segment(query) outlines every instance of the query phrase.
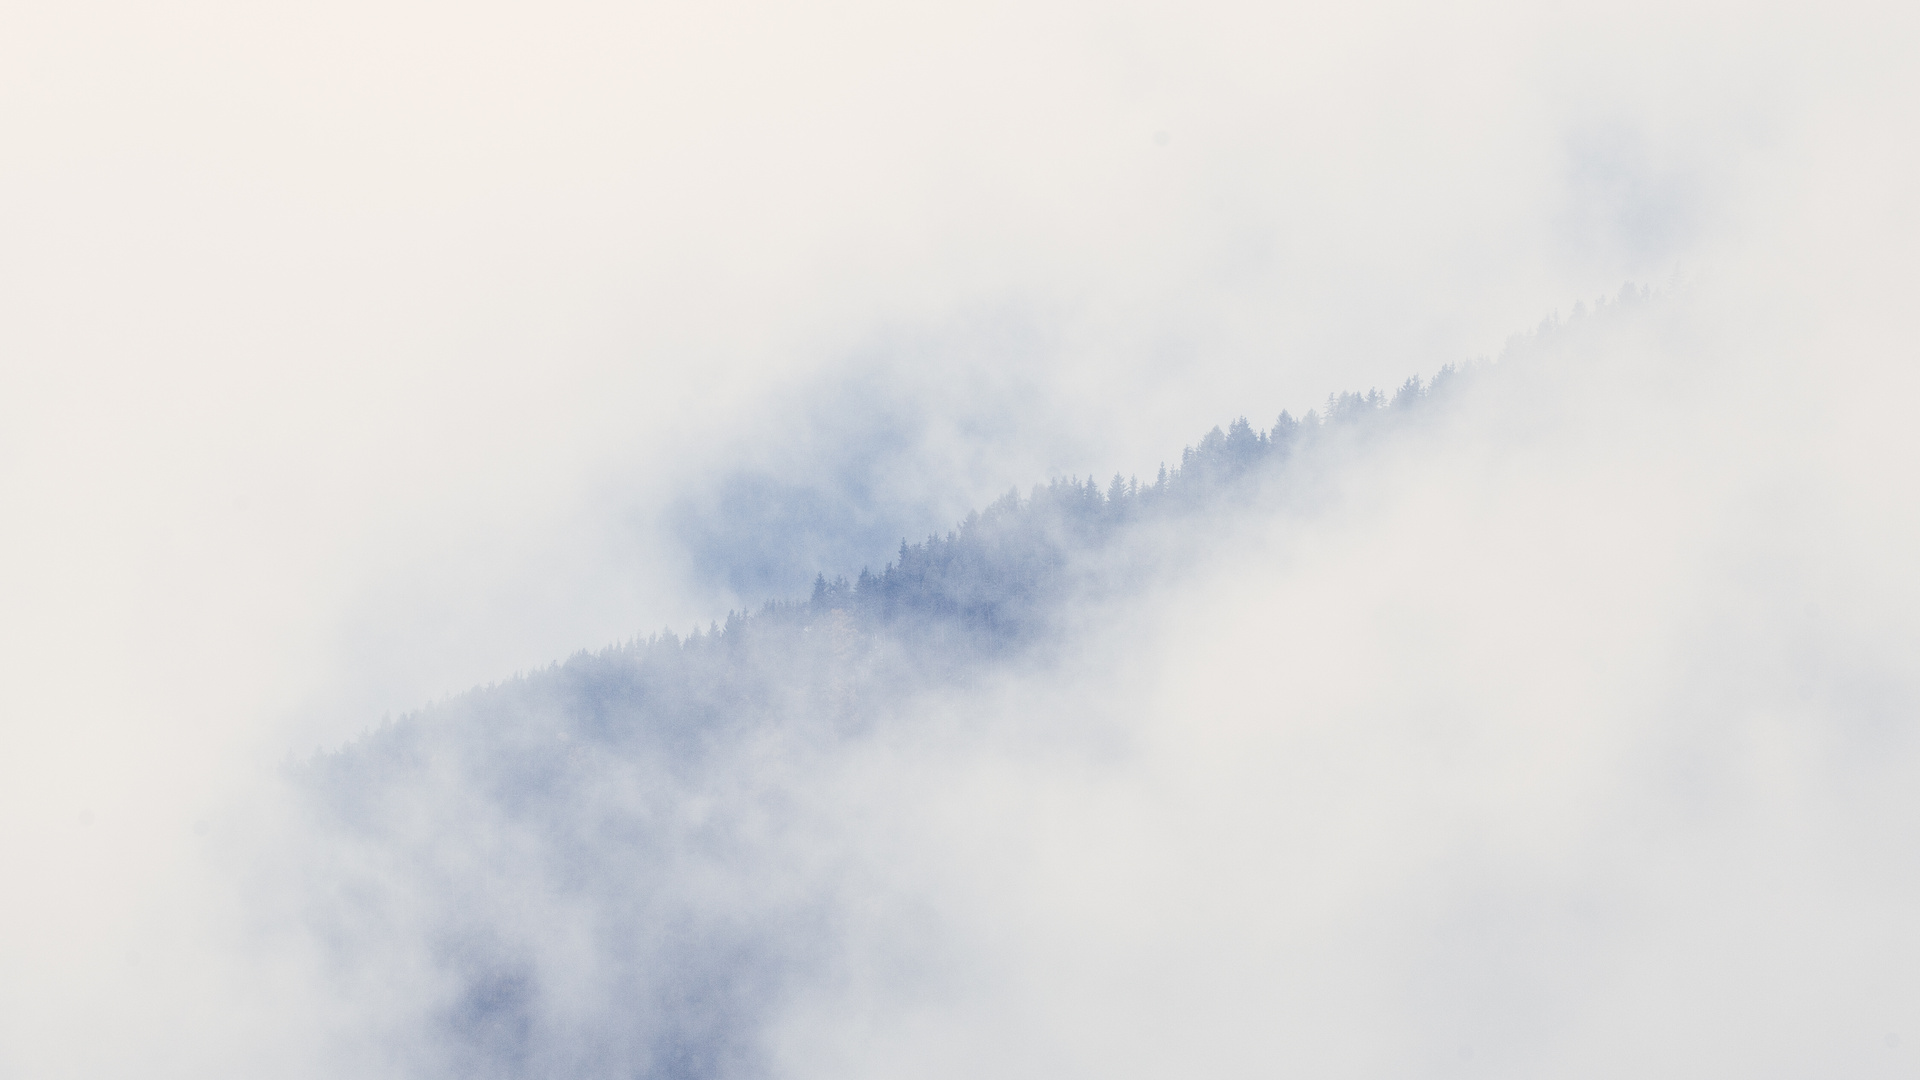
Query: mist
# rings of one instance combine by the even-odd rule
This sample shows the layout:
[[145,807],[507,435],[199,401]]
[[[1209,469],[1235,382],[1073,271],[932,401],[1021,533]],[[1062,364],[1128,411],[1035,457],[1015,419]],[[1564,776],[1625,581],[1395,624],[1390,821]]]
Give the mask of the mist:
[[[939,987],[913,999],[885,961],[926,951],[870,940],[850,994],[809,1003],[787,1034],[801,1074],[1258,1075],[1285,1066],[1327,1075],[1788,1075],[1826,1069],[1885,1076],[1911,1070],[1914,938],[1903,913],[1911,904],[1915,690],[1909,653],[1911,577],[1838,557],[1828,544],[1886,527],[1878,495],[1853,503],[1800,458],[1808,444],[1759,437],[1805,407],[1762,394],[1652,396],[1641,389],[1656,374],[1689,391],[1724,385],[1740,368],[1698,368],[1697,306],[1597,353],[1639,352],[1647,366],[1559,371],[1515,393],[1488,393],[1447,424],[1345,460],[1312,513],[1249,522],[1142,605],[1102,610],[1082,661],[1006,692],[995,733],[963,752],[918,746],[886,761],[886,804],[895,815],[886,877],[938,912]],[[1058,749],[1058,728],[1105,731],[1077,754]]]
[[[453,1058],[439,1010],[463,976],[424,947],[459,897],[557,973],[542,1007],[571,1022],[609,1074],[1238,1073],[1289,1067],[1339,1075],[1910,1071],[1914,690],[1912,266],[1912,25],[1888,11],[1619,7],[1579,15],[1491,5],[1442,14],[1376,5],[1333,16],[1235,7],[712,8],[233,8],[19,4],[2,39],[0,491],[5,491],[4,933],[0,957],[0,1070],[12,1076],[514,1074],[513,1056]],[[665,994],[703,961],[668,930],[624,957],[569,931],[540,843],[484,828],[494,806],[455,769],[395,803],[409,847],[347,847],[285,791],[283,763],[337,750],[441,699],[664,628],[685,631],[870,567],[1005,494],[1059,477],[1151,476],[1211,428],[1475,363],[1494,373],[1408,429],[1328,451],[1250,507],[1128,542],[1133,578],[1061,601],[1040,652],[879,683],[868,727],[750,740],[666,784],[636,773],[577,805],[719,815],[734,846],[659,862],[607,848],[605,869],[655,872],[660,907],[736,927],[769,980],[733,1014],[638,1010],[724,1023],[727,1052],[671,1073],[610,975],[653,966]],[[481,877],[416,878],[399,853],[458,855],[467,840],[499,846]],[[342,924],[326,900],[341,881],[370,881],[378,918]]]

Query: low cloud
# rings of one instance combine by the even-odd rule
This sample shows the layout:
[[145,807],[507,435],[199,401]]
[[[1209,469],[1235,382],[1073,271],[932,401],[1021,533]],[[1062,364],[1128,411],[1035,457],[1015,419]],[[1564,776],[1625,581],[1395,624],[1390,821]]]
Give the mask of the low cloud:
[[[738,987],[750,1052],[701,1060],[784,1073],[1240,1069],[1286,1062],[1337,1072],[1895,1069],[1909,1058],[1909,840],[1916,527],[1905,308],[1913,290],[1911,20],[1870,6],[1736,19],[1705,6],[1427,12],[1386,4],[1316,16],[1247,7],[714,10],[331,8],[256,17],[190,4],[160,18],[111,3],[26,10],[0,45],[8,199],[0,264],[0,491],[6,499],[0,836],[12,868],[0,952],[0,1072],[55,1076],[427,1072],[451,1065],[442,1007],[478,982],[508,1016],[537,957],[561,975],[547,1008],[585,1033],[643,997],[609,954],[697,965],[710,948],[782,978]],[[666,909],[736,915],[741,934],[608,954],[549,883],[548,852],[490,817],[493,794],[428,786],[390,827],[428,851],[345,844],[275,794],[274,766],[460,691],[663,626],[705,626],[817,569],[851,576],[1017,485],[1154,471],[1205,430],[1486,357],[1551,311],[1568,329],[1525,342],[1450,420],[1322,461],[1281,513],[1244,515],[1167,548],[1133,593],[1067,609],[1053,653],[950,685],[901,684],[887,723],[855,738],[771,740],[698,771],[575,792],[582,805],[764,827],[724,861],[606,860],[605,877],[667,865]],[[432,951],[433,932],[480,925],[528,933],[523,951]],[[1626,278],[1655,287],[1645,318],[1580,322]],[[308,932],[388,887],[405,895],[328,937]],[[646,1015],[712,1021],[699,992]],[[477,848],[428,844],[441,829],[480,829]],[[435,857],[500,888],[462,893]]]

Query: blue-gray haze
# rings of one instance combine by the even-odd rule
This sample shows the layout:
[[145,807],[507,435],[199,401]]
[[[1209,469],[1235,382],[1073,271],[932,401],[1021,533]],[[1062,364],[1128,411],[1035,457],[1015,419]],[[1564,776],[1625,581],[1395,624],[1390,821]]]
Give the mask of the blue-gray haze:
[[1260,4],[1237,1],[763,4],[21,0],[0,26],[0,1077],[424,1080],[473,1076],[766,1076],[789,1080],[1321,1078],[1913,1077],[1920,1063],[1920,459],[1910,308],[1920,284],[1920,18],[1902,4]]
[[[670,629],[569,658],[406,715],[291,772],[315,808],[299,914],[329,946],[343,993],[389,995],[396,1030],[352,1033],[421,1076],[735,1078],[768,1073],[763,1028],[834,973],[839,938],[862,905],[860,874],[834,871],[834,842],[811,832],[809,805],[834,775],[834,760],[903,728],[953,722],[923,715],[925,702],[1012,670],[1043,670],[1074,643],[1077,612],[1127,602],[1247,518],[1312,514],[1317,464],[1426,423],[1470,383],[1515,376],[1530,348],[1590,329],[1578,324],[1518,343],[1504,364],[1446,368],[1427,383],[1412,377],[1393,392],[1334,393],[1319,407],[1256,427],[1244,417],[1212,430],[1151,477],[1061,478],[1003,496],[941,533],[901,539],[891,561],[847,575],[817,570],[810,593],[731,613],[682,637]],[[809,530],[864,532],[825,496],[769,491],[750,480],[726,483],[717,505],[740,516],[710,526],[752,536],[739,581],[767,580],[766,556],[800,530],[798,550],[815,550]],[[1588,321],[1614,321],[1649,302],[1631,288]],[[896,945],[936,953],[937,927],[923,927]]]

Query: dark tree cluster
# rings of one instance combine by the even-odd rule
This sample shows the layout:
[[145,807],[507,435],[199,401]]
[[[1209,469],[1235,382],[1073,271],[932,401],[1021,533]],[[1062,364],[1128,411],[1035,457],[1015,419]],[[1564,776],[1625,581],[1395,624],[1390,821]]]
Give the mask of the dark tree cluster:
[[[897,559],[877,573],[863,568],[857,578],[817,576],[811,597],[802,602],[768,602],[757,618],[799,624],[833,611],[847,611],[862,630],[926,631],[934,627],[1005,641],[1035,630],[1047,607],[1071,581],[1074,557],[1103,548],[1131,525],[1204,513],[1220,501],[1251,498],[1257,481],[1329,429],[1358,428],[1416,406],[1449,387],[1459,374],[1449,365],[1427,385],[1412,377],[1390,396],[1378,390],[1330,395],[1322,411],[1311,410],[1299,420],[1283,410],[1270,430],[1257,429],[1244,417],[1210,431],[1195,445],[1186,447],[1176,468],[1162,467],[1151,482],[1115,474],[1103,490],[1094,478],[1061,478],[1035,487],[1025,499],[1014,489],[943,536],[931,535],[916,544],[902,540]],[[729,615],[729,629],[739,625],[739,616]]]

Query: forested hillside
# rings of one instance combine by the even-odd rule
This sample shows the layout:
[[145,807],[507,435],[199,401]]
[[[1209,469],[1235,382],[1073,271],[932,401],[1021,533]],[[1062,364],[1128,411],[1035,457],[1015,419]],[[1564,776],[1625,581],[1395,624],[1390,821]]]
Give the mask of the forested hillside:
[[[1270,429],[1256,428],[1244,417],[1208,432],[1196,445],[1186,447],[1176,468],[1162,467],[1151,482],[1115,474],[1104,487],[1093,478],[1058,478],[1022,496],[1016,490],[969,516],[952,531],[913,543],[903,540],[897,558],[876,574],[863,568],[857,579],[819,577],[806,602],[769,601],[755,621],[803,625],[829,612],[845,612],[860,630],[959,632],[973,641],[1014,642],[1045,626],[1047,606],[1076,580],[1077,560],[1110,546],[1131,527],[1203,517],[1221,502],[1250,501],[1291,458],[1332,433],[1360,431],[1402,415],[1445,390],[1459,374],[1449,366],[1427,385],[1411,378],[1391,397],[1377,390],[1329,396],[1323,413],[1312,409],[1300,420],[1283,411]],[[738,632],[747,621],[732,616],[722,636]]]
[[1323,408],[1258,429],[1243,418],[1209,432],[1151,480],[1064,478],[1005,496],[942,534],[907,543],[886,566],[817,579],[810,597],[774,600],[682,637],[670,631],[606,648],[411,713],[294,771],[328,842],[306,858],[305,921],[320,927],[347,995],[378,1002],[410,1069],[437,1076],[750,1076],[760,1068],[757,1028],[795,978],[815,977],[846,909],[845,880],[802,862],[823,857],[792,834],[807,827],[808,777],[844,767],[846,746],[916,720],[911,703],[1048,646],[1073,598],[1121,594],[1169,553],[1168,531],[1198,545],[1232,508],[1284,497],[1300,466],[1340,440],[1363,439],[1407,422],[1464,378],[1450,367],[1427,384],[1329,397]]

